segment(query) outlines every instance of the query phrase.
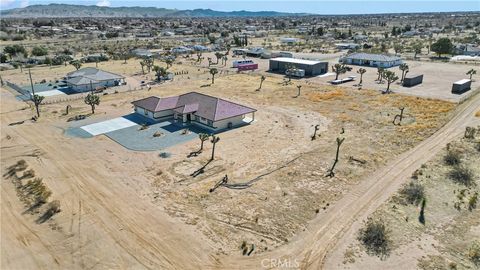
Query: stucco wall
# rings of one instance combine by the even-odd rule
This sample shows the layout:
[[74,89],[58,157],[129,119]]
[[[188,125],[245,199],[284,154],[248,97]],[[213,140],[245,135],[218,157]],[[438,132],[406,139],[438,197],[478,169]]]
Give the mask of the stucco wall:
[[231,123],[233,127],[240,125],[244,122],[243,121],[244,116],[242,115],[240,116],[239,116],[222,120],[214,122],[213,124],[214,128],[219,129],[223,129],[228,128],[228,124]]

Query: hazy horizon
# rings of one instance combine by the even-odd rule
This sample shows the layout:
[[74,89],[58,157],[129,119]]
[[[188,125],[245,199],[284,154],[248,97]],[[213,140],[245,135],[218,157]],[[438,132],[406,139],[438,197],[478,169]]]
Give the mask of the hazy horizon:
[[189,1],[185,0],[171,1],[164,1],[142,0],[135,1],[115,0],[86,0],[72,1],[60,0],[56,1],[40,0],[0,0],[0,9],[3,10],[40,4],[44,5],[53,3],[64,4],[87,5],[93,5],[115,7],[131,7],[135,6],[146,7],[152,7],[185,10],[186,9],[210,9],[220,11],[237,11],[241,10],[254,11],[272,11],[294,13],[306,13],[324,15],[367,14],[390,13],[410,13],[435,12],[480,11],[480,1],[473,0],[453,1],[420,1],[408,0],[404,1],[392,0],[378,0],[362,1],[358,0],[334,1],[329,0],[325,1],[321,0],[313,1],[274,1],[270,0],[264,1],[256,1],[252,0],[240,1],[217,0],[203,1]]

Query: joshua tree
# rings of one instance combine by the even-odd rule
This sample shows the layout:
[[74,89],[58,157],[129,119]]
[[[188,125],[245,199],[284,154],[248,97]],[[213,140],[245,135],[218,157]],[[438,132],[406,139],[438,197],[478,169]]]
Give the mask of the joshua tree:
[[198,151],[199,153],[203,151],[204,142],[209,139],[210,135],[205,133],[199,133],[198,136],[199,134],[199,138],[201,141],[201,145],[199,151]]
[[260,85],[258,89],[257,90],[257,91],[261,90],[263,82],[265,81],[266,77],[263,75],[262,74],[260,81]]
[[99,105],[100,103],[100,98],[99,96],[94,94],[95,93],[90,93],[85,97],[84,101],[86,104],[91,106],[92,114],[96,113],[95,112],[95,107]]
[[154,66],[153,69],[154,70],[157,77],[157,80],[160,82],[161,81],[163,77],[167,75],[167,69],[163,67],[158,66]]
[[425,225],[425,219],[424,212],[426,204],[426,200],[424,197],[422,200],[420,213],[419,216],[419,222],[424,225]]
[[66,115],[70,114],[69,113],[69,110],[72,108],[71,105],[67,105],[66,108],[65,116]]
[[216,143],[219,143],[217,142],[221,139],[220,138],[215,136],[215,135],[210,136],[212,137],[211,142],[213,144],[211,157],[210,161],[213,161],[214,160],[214,156]]
[[[395,115],[394,119],[393,120],[393,124],[395,125],[399,125],[400,127],[401,123],[402,119],[403,121],[403,113],[405,108],[403,107],[401,108],[400,109],[400,114]],[[396,120],[398,117],[399,121],[397,123]]]
[[223,65],[226,66],[228,58],[227,55],[225,55],[222,57]]
[[202,53],[201,52],[197,52],[196,56],[197,54],[197,63],[200,63],[202,59]]
[[385,69],[380,67],[378,69],[377,67],[377,72],[378,78],[377,76],[377,81],[382,82],[384,77]]
[[174,61],[172,60],[174,59],[169,58],[168,57],[165,61],[167,68],[167,69],[172,66]]
[[403,45],[399,43],[398,43],[394,45],[394,49],[396,56],[399,52],[400,54],[403,50]]
[[80,61],[76,60],[74,60],[69,63],[74,66],[76,69],[77,70],[79,70],[80,69],[82,65]]
[[211,84],[214,84],[214,80],[215,76],[218,72],[219,71],[215,68],[211,68],[210,71],[209,71],[212,76],[212,80]]
[[327,176],[330,177],[334,177],[335,175],[334,170],[336,165],[339,160],[339,152],[341,144],[344,142],[345,138],[341,138],[337,137],[336,142],[337,142],[337,146],[336,155],[334,162],[331,168],[328,172]]
[[35,106],[37,114],[37,117],[40,117],[40,113],[39,108],[44,98],[44,96],[40,96],[40,95],[35,94],[32,96],[32,100]]
[[146,66],[146,62],[144,61],[140,61],[141,68],[142,70],[142,74],[145,74],[144,67]]
[[384,78],[386,79],[387,83],[387,88],[385,93],[390,93],[390,87],[391,83],[392,83],[399,79],[394,72],[388,70],[384,72]]
[[316,124],[318,125],[315,125],[314,130],[314,132],[312,136],[311,135],[311,140],[315,140],[316,138],[316,134],[318,130],[320,125]]
[[223,53],[217,52],[214,54],[216,58],[216,64],[218,64],[220,59],[225,55],[221,54]]
[[360,80],[359,85],[362,85],[363,79],[363,74],[366,73],[366,69],[362,68],[360,68],[357,72],[359,75],[360,73]]
[[144,61],[147,68],[147,71],[149,74],[152,69],[154,65],[153,58],[145,58]]
[[40,96],[35,94],[34,85],[33,87],[33,82],[30,69],[29,70],[29,76],[31,87],[32,93],[31,97],[33,102],[36,109],[37,117],[40,117],[40,112],[39,108],[44,98],[44,96]]
[[344,64],[335,64],[332,68],[334,73],[336,73],[336,77],[335,80],[337,80],[340,74],[343,74],[347,72],[347,71],[351,71],[352,68],[347,66]]
[[418,42],[413,45],[413,49],[415,54],[414,53],[414,58],[417,58],[417,54],[420,54],[422,50],[423,46],[422,43]]
[[302,85],[297,85],[297,91],[298,89],[297,96],[295,96],[295,98],[299,97],[301,93],[301,91]]
[[405,63],[404,63],[400,65],[399,68],[402,72],[401,81],[399,82],[403,82],[406,74],[407,73],[409,72],[409,66]]
[[472,69],[470,70],[465,74],[470,76],[470,80],[472,80],[472,76],[476,74],[478,72],[474,69]]
[[291,80],[291,79],[293,72],[296,68],[295,66],[291,64],[287,64],[286,67],[286,73],[288,78],[288,82],[292,81]]

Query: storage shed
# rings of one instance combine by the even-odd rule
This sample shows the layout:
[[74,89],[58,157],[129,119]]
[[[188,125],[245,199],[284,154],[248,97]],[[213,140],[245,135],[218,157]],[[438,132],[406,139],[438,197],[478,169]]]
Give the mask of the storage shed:
[[305,71],[305,76],[315,76],[323,74],[328,71],[328,62],[324,62],[312,60],[296,59],[292,58],[281,57],[277,58],[269,59],[269,71],[276,72],[284,74],[289,67],[293,66],[294,68],[301,69]]
[[404,77],[403,86],[406,87],[412,87],[416,85],[421,84],[423,81],[423,74],[412,74]]
[[461,94],[471,89],[471,80],[467,79],[463,79],[453,83],[452,89],[452,93],[457,94]]

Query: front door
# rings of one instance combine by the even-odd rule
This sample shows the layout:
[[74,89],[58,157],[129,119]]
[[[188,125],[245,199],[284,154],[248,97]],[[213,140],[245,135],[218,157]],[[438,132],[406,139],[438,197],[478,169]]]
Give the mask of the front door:
[[191,122],[191,114],[187,114],[187,122]]

